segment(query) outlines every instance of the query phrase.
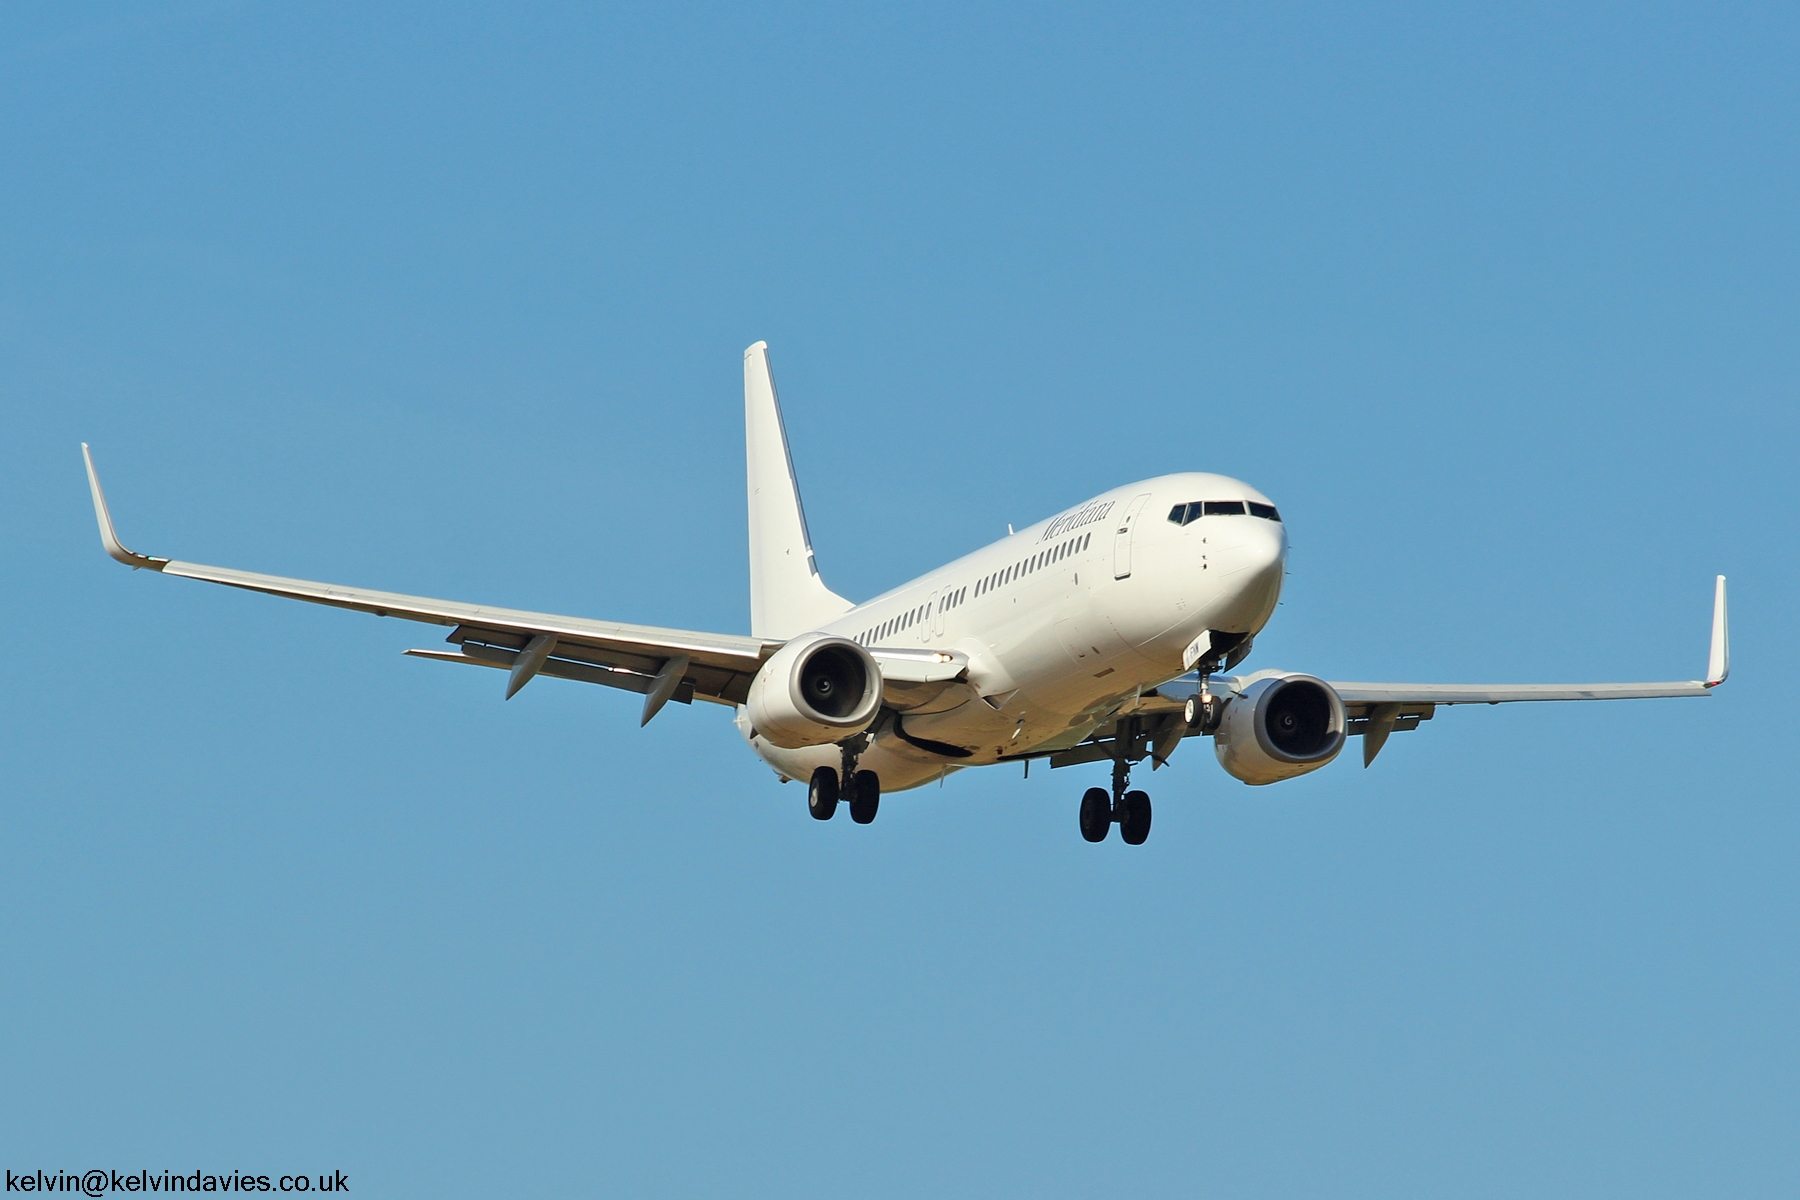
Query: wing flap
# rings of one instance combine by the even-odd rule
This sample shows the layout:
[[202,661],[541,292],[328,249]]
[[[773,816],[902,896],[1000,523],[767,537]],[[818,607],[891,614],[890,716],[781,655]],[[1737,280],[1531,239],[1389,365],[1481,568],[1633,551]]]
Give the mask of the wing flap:
[[[613,670],[551,656],[544,663],[538,674],[599,685],[646,695],[656,683],[656,677],[622,670]],[[411,649],[404,652],[409,657],[510,670],[516,658],[515,653],[480,645],[469,645],[460,652],[429,649]],[[678,684],[669,698],[687,705],[696,698],[731,703],[700,691],[691,677]]]
[[[671,663],[678,663],[682,680],[670,697],[685,703],[693,696],[726,704],[744,704],[755,669],[739,670],[696,661],[684,654],[646,654],[641,644],[624,651],[570,642],[557,638],[542,669],[543,673],[647,694]],[[443,651],[407,651],[415,656],[448,661],[474,660],[480,665],[512,667],[528,643],[521,633],[459,626],[447,640],[461,647],[461,654]]]

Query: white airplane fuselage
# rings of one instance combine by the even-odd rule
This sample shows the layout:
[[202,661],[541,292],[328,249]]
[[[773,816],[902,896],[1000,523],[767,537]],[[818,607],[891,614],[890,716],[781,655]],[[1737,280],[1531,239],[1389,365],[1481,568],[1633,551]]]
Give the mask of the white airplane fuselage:
[[[899,791],[939,779],[946,771],[1077,744],[1132,698],[1184,672],[1183,651],[1204,631],[1255,635],[1266,625],[1279,600],[1288,546],[1284,525],[1273,516],[1209,515],[1181,524],[1167,518],[1173,507],[1196,502],[1252,502],[1273,512],[1267,497],[1240,481],[1216,474],[1182,472],[1116,488],[880,595],[819,627],[872,648],[943,648],[968,656],[968,682],[873,729],[859,766],[878,773],[884,791]],[[756,733],[741,708],[736,724],[759,756],[785,778],[807,780],[819,766],[837,767],[842,753],[835,744],[784,750]],[[922,741],[967,752],[955,757],[923,748]]]

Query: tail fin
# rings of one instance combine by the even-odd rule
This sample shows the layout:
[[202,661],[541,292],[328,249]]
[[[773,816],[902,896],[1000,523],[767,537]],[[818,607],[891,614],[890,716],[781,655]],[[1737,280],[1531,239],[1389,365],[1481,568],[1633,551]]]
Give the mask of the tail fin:
[[828,589],[818,574],[767,356],[767,343],[759,342],[746,349],[744,363],[752,636],[786,638],[809,631],[854,607]]

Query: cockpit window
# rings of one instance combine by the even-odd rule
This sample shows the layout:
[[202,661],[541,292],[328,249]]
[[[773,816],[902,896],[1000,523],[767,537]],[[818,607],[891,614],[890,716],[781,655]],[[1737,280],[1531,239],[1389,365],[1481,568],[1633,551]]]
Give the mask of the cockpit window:
[[1193,502],[1172,508],[1167,518],[1172,522],[1185,525],[1206,516],[1229,515],[1245,515],[1247,506],[1249,515],[1279,522],[1281,518],[1275,506],[1264,503],[1232,500]]

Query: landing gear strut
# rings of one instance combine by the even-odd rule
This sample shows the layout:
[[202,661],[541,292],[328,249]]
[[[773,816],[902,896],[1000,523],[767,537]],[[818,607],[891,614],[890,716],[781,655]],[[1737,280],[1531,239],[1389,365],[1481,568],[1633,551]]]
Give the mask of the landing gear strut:
[[844,783],[845,798],[849,803],[852,820],[859,824],[870,824],[875,818],[879,808],[880,786],[878,776],[873,772],[858,769],[858,759],[869,743],[867,732],[850,738],[839,744],[841,753],[841,765],[840,778]]

